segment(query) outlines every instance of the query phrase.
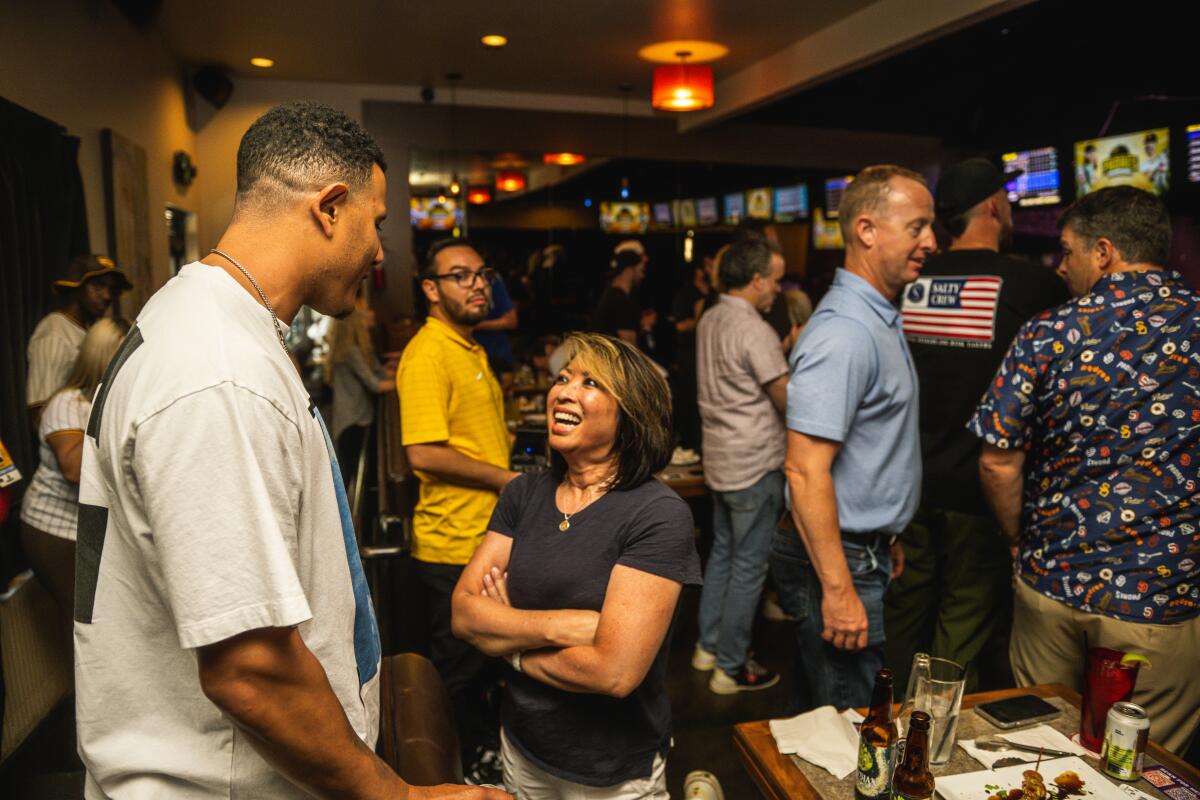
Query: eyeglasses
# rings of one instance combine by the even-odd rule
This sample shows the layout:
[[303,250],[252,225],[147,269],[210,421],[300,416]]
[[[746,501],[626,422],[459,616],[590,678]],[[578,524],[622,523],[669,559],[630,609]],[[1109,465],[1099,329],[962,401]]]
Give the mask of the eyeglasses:
[[476,271],[465,269],[456,269],[444,274],[429,275],[428,278],[434,280],[441,280],[452,279],[459,288],[471,288],[475,283],[477,278],[482,278],[485,284],[490,286],[497,273],[495,269],[490,267],[484,267]]

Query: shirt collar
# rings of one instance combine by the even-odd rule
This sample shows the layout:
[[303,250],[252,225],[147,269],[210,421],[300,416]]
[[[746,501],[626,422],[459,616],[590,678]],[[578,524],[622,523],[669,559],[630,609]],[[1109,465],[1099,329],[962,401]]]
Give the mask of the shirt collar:
[[464,337],[452,327],[431,314],[426,319],[426,325],[431,326],[431,329],[440,335],[471,351],[479,350],[481,346],[473,340]]
[[758,310],[746,299],[739,297],[733,296],[727,293],[722,293],[719,298],[719,302],[731,305],[731,306],[740,310],[754,313],[757,316],[761,316]]
[[862,298],[888,326],[895,326],[899,318],[899,312],[878,290],[862,277],[843,268],[837,268],[832,286],[841,286]]
[[1102,293],[1110,290],[1123,289],[1131,291],[1146,287],[1156,287],[1164,285],[1177,286],[1186,286],[1181,274],[1173,270],[1162,269],[1158,270],[1142,270],[1119,272],[1104,276],[1093,285],[1088,294]]

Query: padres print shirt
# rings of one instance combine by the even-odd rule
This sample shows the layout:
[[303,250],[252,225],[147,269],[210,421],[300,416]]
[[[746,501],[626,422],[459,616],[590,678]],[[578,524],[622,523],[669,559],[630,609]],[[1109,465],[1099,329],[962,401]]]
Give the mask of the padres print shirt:
[[1197,518],[1200,453],[1200,300],[1175,272],[1141,271],[1105,276],[1087,295],[1035,317],[1022,327],[967,428],[987,442],[1001,448],[1023,447],[1028,451],[1018,572],[1037,591],[1083,611],[1134,621],[1165,623],[1182,621],[1200,614],[1200,523]]

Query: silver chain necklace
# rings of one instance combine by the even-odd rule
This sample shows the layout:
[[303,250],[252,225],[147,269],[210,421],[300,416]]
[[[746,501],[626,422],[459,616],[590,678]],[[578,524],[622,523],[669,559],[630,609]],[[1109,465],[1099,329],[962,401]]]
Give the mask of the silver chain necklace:
[[209,253],[218,255],[229,261],[234,266],[244,275],[256,291],[270,315],[281,345],[286,355],[290,358],[290,351],[287,346],[282,326],[271,304],[252,275],[234,258],[217,248],[212,248]]

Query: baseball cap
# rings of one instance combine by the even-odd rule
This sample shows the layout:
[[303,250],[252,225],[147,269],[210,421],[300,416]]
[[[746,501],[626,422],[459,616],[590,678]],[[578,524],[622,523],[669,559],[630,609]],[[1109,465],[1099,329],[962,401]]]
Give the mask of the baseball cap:
[[124,273],[111,259],[106,256],[95,254],[77,256],[69,264],[64,277],[53,282],[52,286],[53,292],[60,293],[80,287],[83,283],[92,278],[112,274],[117,278],[120,289],[127,290],[132,289],[132,284]]
[[1019,169],[1003,173],[987,159],[973,158],[952,165],[944,171],[936,186],[936,213],[941,220],[948,220],[960,216],[1025,172]]

